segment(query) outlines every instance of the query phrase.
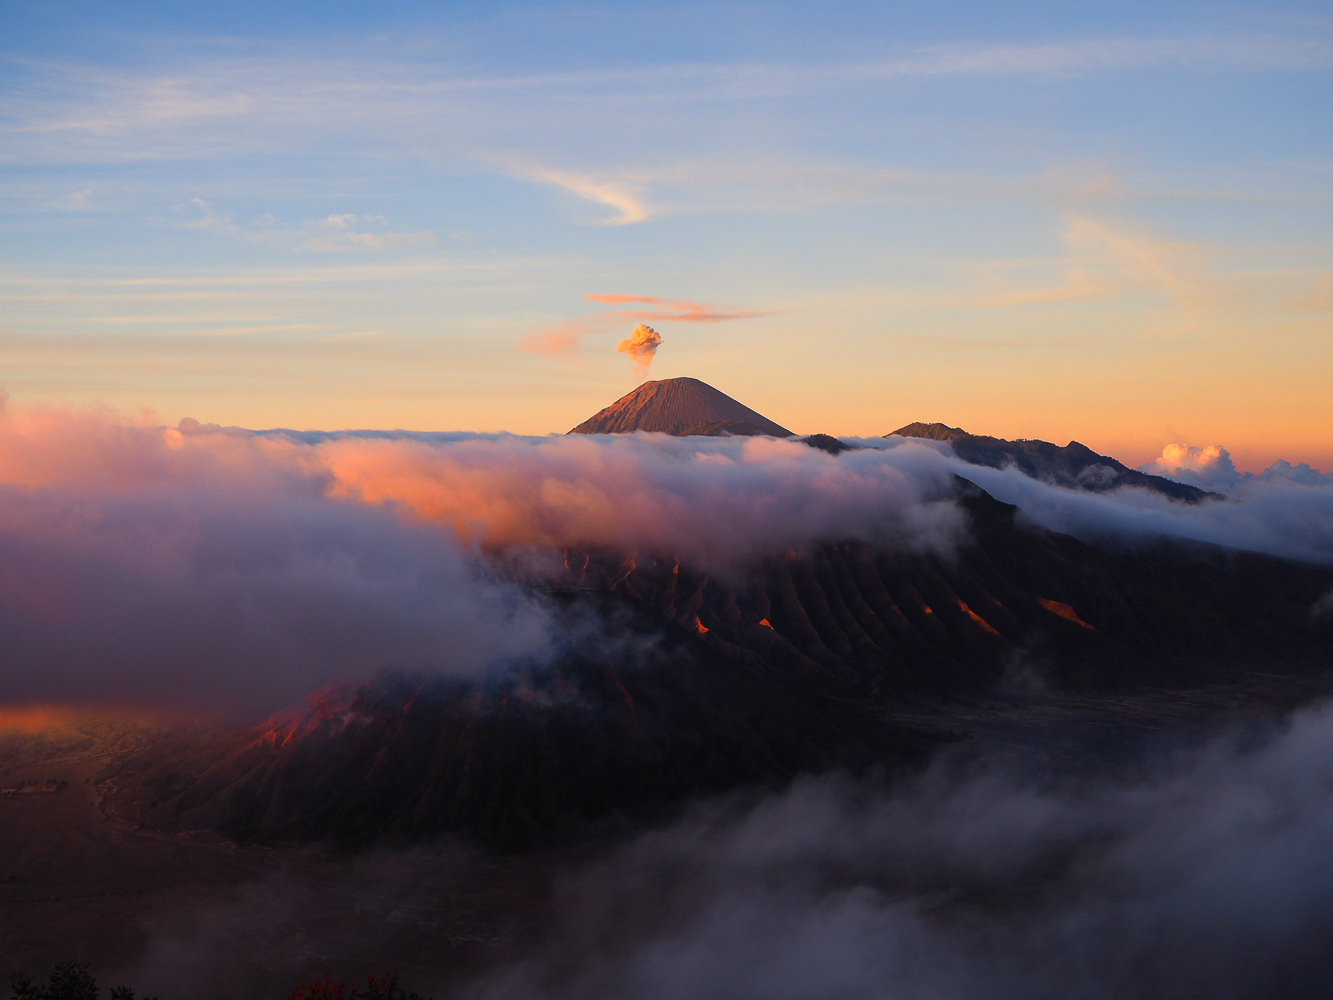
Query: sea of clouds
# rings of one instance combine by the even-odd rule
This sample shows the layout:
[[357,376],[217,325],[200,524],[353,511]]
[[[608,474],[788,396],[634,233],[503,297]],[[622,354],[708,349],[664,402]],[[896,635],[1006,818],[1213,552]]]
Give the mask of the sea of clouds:
[[0,640],[7,652],[2,675],[9,700],[111,700],[270,705],[297,697],[324,681],[390,666],[469,673],[538,653],[549,644],[549,618],[539,599],[497,574],[488,554],[600,548],[675,556],[715,573],[741,572],[754,559],[845,537],[946,554],[967,540],[967,517],[950,499],[953,475],[964,475],[1036,523],[1094,541],[1176,536],[1328,564],[1333,563],[1333,487],[1278,481],[1253,482],[1216,501],[1187,505],[1143,489],[1094,494],[1038,482],[1019,473],[965,465],[941,443],[878,438],[835,457],[793,440],[762,438],[674,438],[661,435],[565,436],[256,433],[184,421],[177,429],[123,419],[101,409],[4,408],[0,416]]

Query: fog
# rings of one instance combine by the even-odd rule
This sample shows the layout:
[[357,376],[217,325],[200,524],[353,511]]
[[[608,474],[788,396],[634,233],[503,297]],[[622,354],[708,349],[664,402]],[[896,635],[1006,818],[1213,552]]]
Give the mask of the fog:
[[[1111,542],[1133,544],[1164,537],[1180,538],[1322,564],[1333,564],[1333,484],[1309,484],[1281,478],[1253,478],[1237,484],[1229,494],[1195,504],[1180,502],[1148,489],[1124,487],[1103,493],[1067,488],[1032,478],[1015,468],[997,469],[965,463],[956,457],[947,443],[899,439],[848,439],[889,459],[900,448],[933,450],[948,470],[972,481],[998,499],[1019,506],[1023,520],[1075,536],[1094,544]],[[919,457],[914,460],[923,468],[928,463]]]
[[97,414],[40,413],[23,424],[10,420],[0,430],[0,641],[5,651],[0,670],[7,701],[116,702],[263,711],[302,696],[326,680],[367,674],[384,665],[472,673],[546,648],[546,611],[517,588],[488,577],[483,564],[446,534],[428,526],[406,522],[388,509],[326,495],[324,480],[270,460],[252,439],[220,438],[211,449],[183,448],[159,428],[129,426]]
[[835,776],[802,779],[784,793],[697,802],[683,818],[583,860],[485,858],[450,845],[401,853],[381,852],[314,865],[298,857],[225,901],[150,916],[148,951],[118,977],[164,996],[224,997],[244,983],[266,983],[275,998],[301,978],[329,972],[347,978],[399,968],[407,985],[442,1000],[686,1000],[731,998],[872,1000],[1196,997],[1214,999],[1323,996],[1333,971],[1333,870],[1326,862],[1333,822],[1333,709],[1320,705],[1280,721],[1175,742],[1126,736],[1119,763],[1073,768],[1044,750],[1072,724],[1049,719],[1030,725],[1025,749],[1001,754],[984,736],[943,753],[927,772],[892,783]]
[[468,998],[826,998],[1253,997],[1323,995],[1333,973],[1333,869],[1326,863],[1333,822],[1333,713],[1327,707],[1301,713],[1275,734],[1227,738],[1095,778],[1037,780],[1019,770],[960,768],[949,758],[893,794],[844,779],[809,780],[754,807],[700,806],[688,820],[638,839],[605,861],[565,875],[559,883],[552,931],[541,945],[467,989]]

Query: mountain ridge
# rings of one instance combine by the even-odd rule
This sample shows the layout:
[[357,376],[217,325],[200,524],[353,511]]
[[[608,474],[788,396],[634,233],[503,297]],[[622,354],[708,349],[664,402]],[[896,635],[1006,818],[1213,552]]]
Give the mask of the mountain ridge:
[[1218,495],[1185,483],[1131,469],[1112,457],[1100,454],[1074,440],[1063,446],[1035,439],[1008,440],[986,435],[974,435],[960,428],[940,423],[912,422],[886,435],[948,442],[959,458],[970,464],[1000,469],[1012,466],[1032,478],[1051,482],[1057,485],[1097,492],[1104,492],[1126,486],[1148,489],[1188,503],[1197,503]]

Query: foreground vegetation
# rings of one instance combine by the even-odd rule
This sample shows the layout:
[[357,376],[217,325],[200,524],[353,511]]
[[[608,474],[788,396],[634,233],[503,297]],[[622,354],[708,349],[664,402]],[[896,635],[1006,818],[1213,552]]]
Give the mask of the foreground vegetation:
[[[101,989],[91,974],[87,963],[71,961],[56,965],[45,984],[35,983],[29,975],[15,972],[10,979],[13,1000],[100,1000]],[[349,988],[341,981],[332,980],[327,975],[322,979],[299,985],[288,994],[287,1000],[429,1000],[418,993],[405,991],[399,987],[397,973],[387,973],[377,977],[367,977],[364,990],[354,985]],[[130,987],[121,986],[110,989],[109,1000],[136,1000],[136,994]],[[138,1000],[158,1000],[158,997],[143,997]]]

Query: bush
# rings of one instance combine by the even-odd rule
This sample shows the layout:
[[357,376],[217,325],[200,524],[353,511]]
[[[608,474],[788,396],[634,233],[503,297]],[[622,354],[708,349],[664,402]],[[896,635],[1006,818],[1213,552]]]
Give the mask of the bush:
[[[71,961],[55,966],[46,984],[34,983],[30,976],[15,972],[10,979],[13,1000],[99,1000],[100,990],[86,963]],[[344,984],[326,975],[322,981],[315,981],[297,986],[290,994],[288,1000],[429,1000],[418,993],[405,991],[399,987],[398,973],[386,973],[377,977],[367,977],[364,991],[353,985],[349,993]],[[122,986],[110,989],[109,1000],[136,1000],[136,994],[128,987]],[[141,1000],[159,1000],[155,997],[145,997]]]
[[[89,972],[89,964],[72,961],[55,965],[46,985],[35,984],[29,975],[18,973],[12,974],[10,981],[13,1000],[98,1000],[100,990],[95,979]],[[131,988],[121,986],[110,990],[110,1000],[135,1000],[135,993]],[[154,997],[142,1000],[158,1000]]]

